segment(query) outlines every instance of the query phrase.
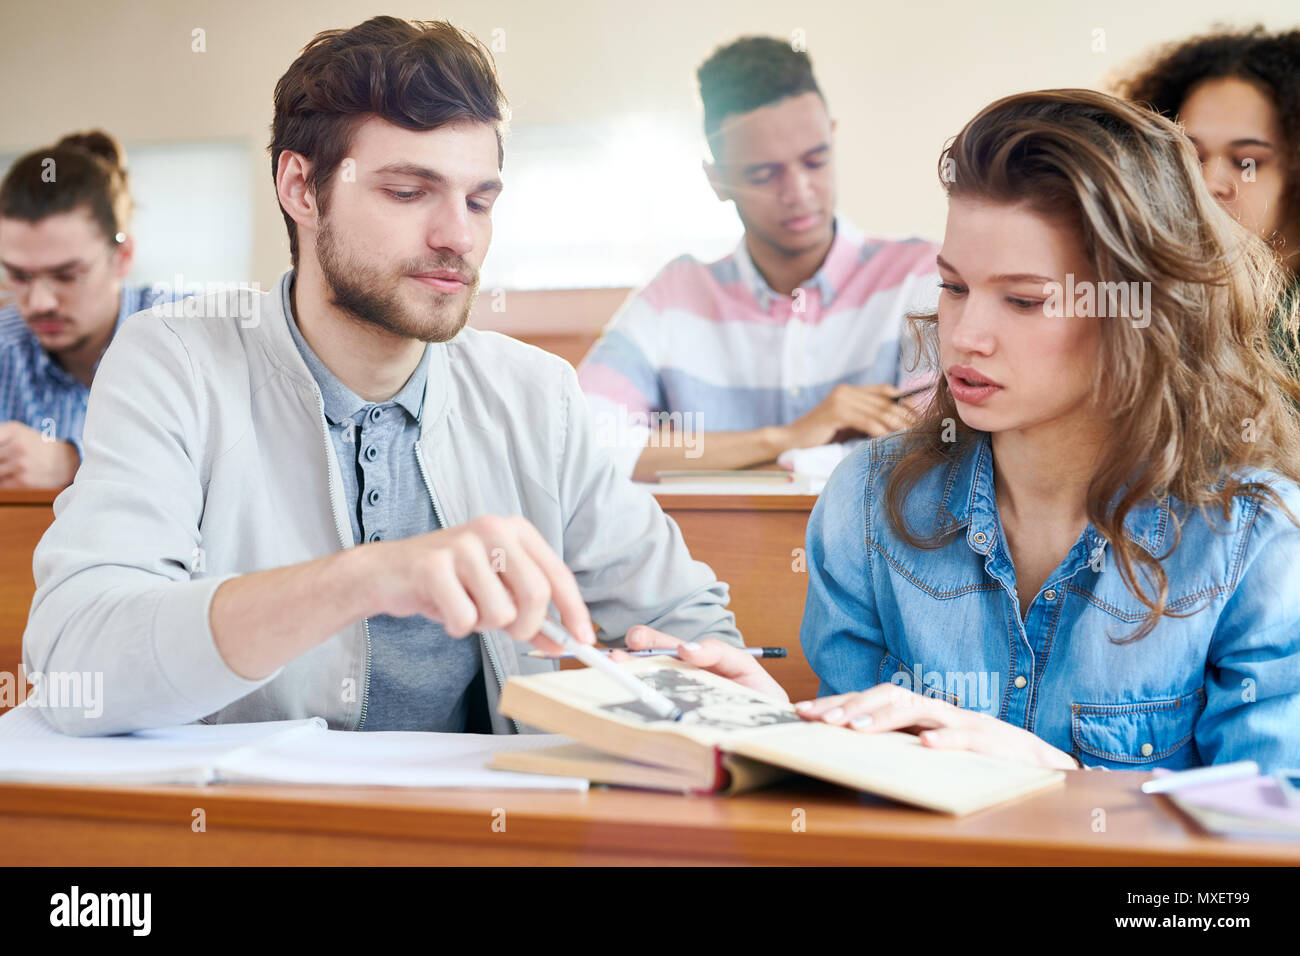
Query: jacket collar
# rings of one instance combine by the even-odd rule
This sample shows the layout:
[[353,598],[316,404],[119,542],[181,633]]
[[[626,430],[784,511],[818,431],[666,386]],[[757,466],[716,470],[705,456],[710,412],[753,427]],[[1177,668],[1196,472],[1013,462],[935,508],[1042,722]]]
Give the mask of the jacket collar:
[[[966,541],[972,549],[987,556],[1001,535],[994,482],[994,465],[990,436],[985,432],[979,435],[946,470],[939,514],[949,514],[954,518],[949,527],[966,528]],[[1165,536],[1172,520],[1168,499],[1157,502],[1145,502],[1132,509],[1126,517],[1124,524],[1126,536],[1156,558],[1164,556]],[[1089,524],[1090,548],[1102,544],[1102,536]]]
[[[291,290],[295,270],[291,268],[282,273],[271,292],[262,297],[261,308],[253,324],[272,363],[310,395],[320,394],[320,390],[289,329],[291,318]],[[433,427],[441,422],[447,412],[451,397],[449,343],[431,343],[426,350],[427,374],[420,418],[420,436],[422,441]]]

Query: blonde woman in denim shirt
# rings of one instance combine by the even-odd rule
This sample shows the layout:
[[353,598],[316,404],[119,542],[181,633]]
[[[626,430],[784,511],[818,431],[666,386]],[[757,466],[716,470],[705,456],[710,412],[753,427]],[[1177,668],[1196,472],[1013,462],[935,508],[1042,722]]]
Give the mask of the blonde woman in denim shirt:
[[[1270,349],[1270,328],[1286,279],[1268,249],[1229,218],[1206,190],[1193,148],[1173,124],[1139,108],[1090,91],[1052,91],[1007,97],[982,111],[942,154],[940,173],[949,197],[938,314],[917,318],[916,331],[944,374],[925,417],[912,430],[866,443],[835,470],[806,529],[809,585],[801,638],[824,696],[797,706],[802,716],[869,732],[919,730],[924,746],[965,749],[1050,767],[1177,768],[1248,758],[1268,769],[1300,765],[1300,532],[1292,516],[1300,516],[1300,432],[1291,403],[1300,389]],[[710,645],[687,657],[762,690],[775,686],[755,662]],[[633,633],[633,648],[658,639]]]

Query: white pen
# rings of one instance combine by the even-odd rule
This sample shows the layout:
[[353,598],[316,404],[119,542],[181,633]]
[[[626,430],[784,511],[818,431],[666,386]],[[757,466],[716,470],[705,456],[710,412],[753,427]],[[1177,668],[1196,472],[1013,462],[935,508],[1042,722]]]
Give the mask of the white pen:
[[1258,775],[1260,769],[1256,761],[1245,760],[1216,765],[1210,765],[1167,774],[1143,783],[1140,789],[1145,793],[1151,794],[1168,792],[1190,786],[1248,776]]
[[681,719],[682,711],[674,702],[620,667],[594,647],[580,643],[562,626],[549,619],[543,619],[540,629],[545,636],[571,653],[588,666],[599,670],[633,693],[655,713],[663,719],[675,721]]

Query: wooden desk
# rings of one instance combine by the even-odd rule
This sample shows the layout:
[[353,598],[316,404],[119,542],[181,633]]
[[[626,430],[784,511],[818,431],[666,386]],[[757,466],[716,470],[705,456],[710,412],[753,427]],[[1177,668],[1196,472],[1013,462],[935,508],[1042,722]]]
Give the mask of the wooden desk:
[[469,321],[471,327],[500,332],[559,355],[576,367],[595,342],[603,329],[627,298],[631,290],[627,288],[598,288],[593,289],[543,290],[481,290]]
[[31,559],[36,546],[53,519],[52,503],[59,490],[30,490],[16,491],[0,490],[0,671],[16,672],[21,659],[21,641],[35,589]]
[[[806,522],[816,497],[803,495],[662,495],[656,496],[662,506],[677,522],[694,557],[710,565],[721,580],[730,584],[732,609],[747,643],[782,646],[789,648],[790,659],[767,662],[771,672],[794,699],[816,696],[817,681],[806,663],[798,639],[808,575],[800,569]],[[33,550],[53,518],[51,505],[58,491],[0,491],[0,654],[0,669],[14,672],[21,659],[21,639],[35,588],[31,565]]]
[[809,514],[817,499],[810,495],[692,495],[656,494],[661,507],[677,521],[693,557],[710,565],[719,579],[730,584],[731,606],[746,644],[787,647],[790,658],[763,663],[794,700],[816,697],[818,681],[806,661],[799,640],[807,583],[804,536]]
[[[738,798],[696,797],[623,790],[593,790],[588,793],[222,786],[218,787],[85,788],[24,785],[0,785],[0,865],[366,865],[493,864],[540,865],[607,864],[1090,865],[1300,865],[1300,845],[1229,842],[1198,834],[1167,802],[1138,792],[1144,773],[1072,771],[1064,786],[1032,798],[958,819],[881,803],[830,785],[806,780]],[[196,807],[204,809],[206,832],[191,830]],[[794,832],[798,809],[803,811],[804,832]]]

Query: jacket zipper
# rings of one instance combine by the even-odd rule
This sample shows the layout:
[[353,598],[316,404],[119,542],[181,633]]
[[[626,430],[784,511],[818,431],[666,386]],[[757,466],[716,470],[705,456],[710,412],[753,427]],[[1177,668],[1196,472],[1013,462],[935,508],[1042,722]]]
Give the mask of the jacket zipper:
[[[415,444],[418,467],[429,494],[434,513],[440,529],[445,529],[447,526],[424,462],[419,439]],[[498,686],[499,694],[504,691],[504,682],[503,673],[494,647],[486,634],[479,632],[477,635],[486,653],[493,671],[493,676]],[[510,722],[518,734],[518,724],[511,718]]]
[[[330,450],[330,442],[329,425],[324,412],[323,398],[317,388],[317,401],[320,420],[324,430],[324,442],[327,466],[327,486],[329,493],[331,509],[339,535],[340,542],[344,550],[355,545],[345,539],[339,525],[336,493],[328,469]],[[366,655],[360,715],[356,730],[360,731],[364,725],[368,709],[368,694],[371,670],[372,654],[371,635],[369,625],[369,618],[364,618],[363,627],[366,645]]]

